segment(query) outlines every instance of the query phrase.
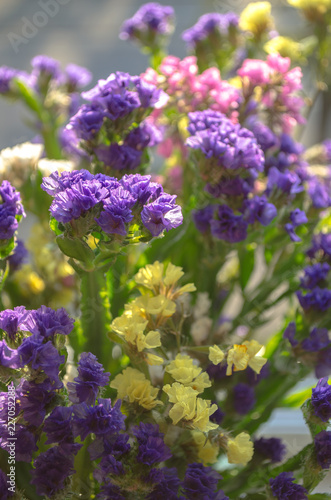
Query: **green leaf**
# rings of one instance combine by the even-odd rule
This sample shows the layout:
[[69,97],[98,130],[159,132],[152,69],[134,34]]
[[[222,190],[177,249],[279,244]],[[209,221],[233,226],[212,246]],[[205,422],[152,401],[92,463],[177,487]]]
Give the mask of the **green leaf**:
[[4,259],[8,257],[14,249],[15,245],[14,237],[10,238],[12,239],[5,240],[1,240],[0,243],[0,259]]
[[54,231],[57,236],[61,235],[62,233],[62,232],[59,228],[59,224],[57,220],[52,216],[50,216],[50,218],[49,225],[51,230]]
[[77,238],[71,238],[60,235],[56,239],[58,245],[61,251],[66,255],[79,261],[84,262],[87,268],[92,269],[94,257],[94,253],[88,245],[84,241]]
[[301,406],[305,401],[311,397],[312,392],[312,388],[307,388],[295,394],[290,395],[285,398],[280,402],[278,406],[283,407],[287,407],[296,408]]
[[240,265],[240,272],[239,276],[241,289],[244,290],[248,282],[252,272],[254,268],[255,260],[255,246],[251,245],[247,245],[245,248],[238,250],[238,254]]
[[37,94],[29,87],[28,87],[26,83],[20,80],[16,79],[15,81],[16,89],[22,99],[29,108],[38,115],[38,116],[42,121],[43,109],[42,105],[39,101]]

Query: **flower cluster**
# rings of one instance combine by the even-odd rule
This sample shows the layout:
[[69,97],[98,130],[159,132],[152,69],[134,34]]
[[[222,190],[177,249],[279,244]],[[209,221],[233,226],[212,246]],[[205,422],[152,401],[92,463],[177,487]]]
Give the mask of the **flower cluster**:
[[175,204],[176,197],[163,192],[162,185],[150,182],[151,176],[127,175],[120,180],[101,174],[94,175],[85,170],[69,172],[64,172],[60,175],[56,172],[49,177],[44,179],[42,187],[47,193],[54,197],[50,210],[53,217],[59,222],[66,225],[69,232],[75,236],[82,237],[87,235],[94,231],[102,231],[109,236],[117,235],[120,240],[126,236],[130,227],[135,224],[142,230],[153,236],[158,236],[165,230],[177,227],[182,223],[181,208]]
[[20,193],[16,191],[16,190],[9,182],[4,180],[0,187],[0,193],[1,201],[0,208],[1,212],[0,217],[0,240],[8,240],[12,238],[14,234],[18,227],[18,223],[22,216],[26,216],[21,201]]

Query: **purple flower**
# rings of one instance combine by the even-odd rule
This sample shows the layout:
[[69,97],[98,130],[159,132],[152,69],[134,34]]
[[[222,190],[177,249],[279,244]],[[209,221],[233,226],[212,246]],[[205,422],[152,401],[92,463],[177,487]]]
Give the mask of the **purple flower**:
[[13,369],[17,369],[21,367],[21,364],[18,352],[19,351],[9,348],[5,340],[0,340],[0,366]]
[[178,498],[177,494],[180,482],[176,468],[168,468],[164,467],[160,469],[151,469],[151,470],[146,480],[151,483],[155,483],[156,485],[153,490],[147,498],[147,500],[153,500],[156,498],[159,500],[177,500]]
[[315,366],[315,374],[317,378],[321,378],[327,376],[331,373],[331,347],[327,347],[327,348],[318,352],[318,355]]
[[[212,401],[212,404],[216,404],[217,405],[217,409],[210,417],[210,421],[219,425],[220,425],[225,415],[225,414],[218,405],[217,401]],[[214,364],[213,366],[215,366]]]
[[317,434],[314,438],[315,449],[318,463],[324,469],[329,469],[331,466],[331,431],[323,430]]
[[321,257],[331,258],[331,232],[329,233],[320,233],[316,235],[313,236],[312,242],[312,246],[307,252],[307,254],[310,258],[314,258],[316,254],[321,254]]
[[120,488],[109,481],[107,481],[101,488],[101,489],[96,498],[98,500],[126,500],[126,496],[125,498],[121,493],[121,492]]
[[10,67],[5,66],[1,66],[0,69],[0,94],[6,94],[10,92],[11,90],[11,84],[13,80],[13,79],[17,78],[26,80],[29,76],[24,72],[20,71]]
[[254,408],[256,401],[254,389],[248,385],[243,383],[239,383],[233,387],[233,391],[234,407],[235,411],[241,415],[244,415],[250,412]]
[[141,213],[141,219],[143,224],[150,232],[153,236],[157,236],[161,234],[163,230],[169,231],[170,229],[175,228],[182,224],[183,220],[181,209],[181,207],[175,204],[176,196],[172,196],[165,193],[159,196],[156,200],[149,204],[145,205]]
[[118,432],[122,429],[124,429],[124,420],[126,417],[120,412],[121,402],[119,399],[112,408],[110,399],[103,399],[99,398],[98,405],[91,407],[84,403],[82,403],[73,407],[73,431],[75,436],[80,435],[83,441],[89,434],[93,433],[97,436],[104,436],[108,434],[113,434]]
[[313,352],[318,351],[328,346],[330,342],[328,334],[328,330],[325,328],[314,328],[310,333],[309,337],[303,340],[301,344],[302,348],[308,351]]
[[120,433],[110,434],[97,435],[90,446],[89,444],[88,450],[91,460],[96,460],[101,457],[112,455],[116,457],[121,456],[129,451],[131,447],[128,442],[131,437],[127,434],[118,434]]
[[235,216],[232,209],[225,205],[219,206],[217,214],[218,218],[210,220],[211,233],[215,238],[224,240],[230,243],[234,243],[242,241],[246,239],[247,235],[247,229],[248,225],[243,216],[241,215]]
[[21,240],[17,240],[16,243],[15,250],[14,248],[14,253],[9,256],[8,259],[9,264],[11,272],[13,272],[19,269],[22,265],[22,264],[26,262],[28,258],[28,253],[29,253],[25,246],[23,241]]
[[8,489],[11,485],[6,481],[10,481],[10,477],[6,476],[4,472],[0,469],[0,497],[2,500],[6,500],[14,495],[14,494],[15,493]]
[[189,112],[188,115],[190,121],[187,129],[192,136],[196,135],[199,132],[205,130],[212,130],[216,131],[226,117],[223,113],[209,109],[208,110]]
[[37,442],[38,438],[37,435],[32,432],[24,426],[17,426],[16,424],[15,431],[15,437],[17,438],[15,452],[16,456],[16,460],[26,462],[31,462],[33,453],[38,450]]
[[318,263],[308,266],[304,270],[304,275],[300,281],[300,287],[307,289],[312,289],[325,281],[330,270],[330,266],[326,263]]
[[252,131],[257,140],[257,141],[261,148],[264,152],[276,145],[277,141],[276,137],[270,129],[270,128],[261,122],[254,121],[252,125],[249,127]]
[[75,64],[68,64],[65,69],[65,73],[67,81],[67,85],[68,85],[71,92],[84,87],[90,83],[92,79],[92,75],[90,71],[83,67],[79,66]]
[[170,458],[172,455],[169,448],[164,444],[163,438],[163,434],[159,432],[159,425],[145,424],[141,422],[139,425],[133,428],[133,433],[136,437],[139,446],[138,449],[137,461],[151,466],[156,463],[165,461]]
[[208,500],[230,500],[224,494],[222,490],[215,492],[215,490],[221,477],[217,472],[210,467],[206,467],[199,463],[193,463],[188,465],[183,483],[184,490],[183,491],[186,497],[191,500],[199,500],[203,498],[208,498]]
[[49,379],[44,380],[42,383],[38,383],[32,382],[22,379],[17,389],[17,396],[20,401],[20,409],[23,413],[24,419],[30,424],[36,427],[41,425],[46,415],[47,407],[53,399],[55,395],[54,387]]
[[56,80],[58,80],[61,76],[60,65],[58,61],[50,57],[43,55],[39,55],[32,58],[31,64],[34,70],[34,74],[38,75],[46,75]]
[[298,346],[298,341],[294,339],[296,332],[296,323],[294,322],[290,322],[286,328],[283,334],[283,338],[286,339],[288,339],[292,347],[295,347],[297,344]]
[[17,306],[12,310],[8,309],[0,312],[0,329],[6,332],[10,340],[14,340],[17,332],[20,328],[21,325],[26,317],[28,313],[24,306]]
[[308,491],[302,486],[294,483],[294,478],[293,473],[289,472],[282,472],[277,476],[273,479],[270,479],[269,482],[273,495],[279,500],[307,500]]
[[295,232],[295,226],[292,226],[294,225],[290,223],[286,223],[284,227],[290,237],[291,241],[296,242],[300,242],[301,240],[301,239]]
[[267,198],[263,196],[261,197],[256,196],[252,198],[247,200],[246,199],[243,205],[242,210],[244,218],[249,224],[253,224],[256,220],[260,222],[263,226],[267,226],[277,215],[277,211],[276,207],[272,204],[267,202]]
[[312,291],[307,293],[304,296],[301,291],[296,292],[297,297],[301,306],[305,310],[309,310],[311,309],[324,312],[328,310],[331,306],[331,290],[327,289],[326,288],[322,289],[316,286]]
[[39,309],[30,311],[28,313],[21,322],[21,329],[29,332],[33,334],[42,336],[44,338],[53,337],[57,334],[65,335],[69,335],[73,329],[75,319],[69,318],[68,314],[64,308],[54,310],[43,305]]
[[74,457],[81,445],[77,445],[66,446],[55,446],[40,454],[34,461],[34,468],[31,473],[33,478],[31,483],[35,485],[38,495],[50,497],[56,493],[64,489],[64,481],[71,475],[75,473],[74,466]]
[[207,205],[207,206],[201,209],[192,211],[192,217],[195,224],[195,225],[200,232],[205,233],[209,231],[210,229],[210,223],[213,217],[213,216],[215,209],[215,205]]
[[330,189],[317,178],[311,178],[308,183],[308,193],[312,199],[312,203],[314,207],[320,209],[327,208],[331,206],[331,202]]
[[4,180],[0,187],[0,195],[1,199],[0,206],[0,240],[11,239],[18,227],[17,216],[21,216],[25,217],[25,213],[21,201],[20,193],[16,191],[16,190],[8,181]]
[[96,149],[97,158],[104,163],[106,167],[109,167],[119,171],[124,170],[132,170],[136,169],[140,166],[142,157],[142,152],[135,149],[127,145],[120,145],[117,143],[113,143],[109,146],[101,146]]
[[200,17],[195,25],[183,32],[181,38],[187,43],[188,47],[193,48],[199,43],[203,42],[205,40],[211,35],[218,34],[224,37],[227,36],[230,28],[234,28],[238,26],[239,18],[234,12],[229,12],[225,14],[215,13],[209,13]]
[[[250,170],[252,174],[256,175],[256,173],[264,171],[264,155],[253,134],[253,133],[237,124],[233,124],[226,116],[220,118],[220,123],[216,126],[216,120],[211,122],[211,127],[198,131],[186,140],[186,145],[191,148],[199,150],[204,154],[207,159],[215,159],[220,167],[230,170],[236,170],[241,169]],[[209,110],[200,113],[206,113],[206,120],[210,119]],[[200,124],[202,121],[202,116],[200,115]]]
[[266,193],[270,194],[273,189],[277,189],[287,194],[293,195],[299,193],[304,189],[301,183],[301,180],[297,174],[286,169],[284,172],[280,172],[276,167],[271,167],[268,173],[268,180]]
[[284,459],[286,452],[286,447],[280,439],[276,438],[265,438],[261,437],[261,438],[254,440],[254,452],[264,458],[263,459],[271,461],[271,463],[275,463],[280,462]]
[[57,443],[69,442],[73,442],[73,434],[71,425],[72,415],[72,407],[57,406],[52,412],[45,421],[43,429],[47,436],[46,444]]
[[301,210],[297,208],[298,209],[296,209],[290,213],[290,219],[294,227],[296,227],[302,224],[304,224],[308,222],[308,219],[304,211]]
[[74,382],[69,382],[67,386],[69,394],[69,399],[74,403],[80,403],[84,402],[89,405],[94,405],[100,387],[107,385],[109,381],[110,373],[105,373],[102,365],[97,360],[96,356],[91,353],[87,353],[83,352],[78,363],[78,370],[79,376],[74,379]]
[[174,9],[170,6],[166,6],[153,2],[142,5],[132,18],[126,20],[123,24],[120,31],[120,38],[124,40],[138,40],[149,46],[151,42],[155,42],[158,36],[167,36],[172,33],[175,18],[174,17]]
[[75,115],[71,117],[69,124],[67,126],[67,130],[73,130],[78,138],[88,141],[90,141],[94,139],[99,131],[103,123],[104,116],[104,112],[101,106],[95,105],[89,105],[85,104],[80,107],[78,111]]
[[65,355],[60,356],[57,349],[53,345],[51,341],[43,343],[43,337],[31,336],[27,338],[24,338],[22,343],[17,350],[20,357],[22,366],[30,364],[32,369],[37,370],[42,370],[54,383],[54,387],[61,388],[63,385],[58,376],[60,365],[65,361]]
[[315,414],[324,422],[328,422],[331,417],[331,385],[328,384],[328,378],[324,377],[319,380],[315,388],[312,389],[311,403]]
[[99,464],[98,468],[94,471],[93,475],[96,480],[100,483],[102,483],[108,479],[110,474],[118,476],[124,474],[125,472],[124,468],[121,462],[119,462],[116,458],[111,455],[106,455],[108,456],[103,457]]
[[163,139],[163,135],[160,129],[149,123],[145,121],[140,124],[141,125],[131,130],[124,140],[124,144],[139,151],[140,151],[147,147],[151,147],[156,145],[160,143]]

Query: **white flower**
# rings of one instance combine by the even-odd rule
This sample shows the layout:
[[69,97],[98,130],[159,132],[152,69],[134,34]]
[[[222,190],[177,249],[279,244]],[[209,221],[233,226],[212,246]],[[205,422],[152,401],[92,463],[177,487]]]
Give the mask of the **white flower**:
[[210,308],[211,304],[211,300],[210,300],[207,292],[201,292],[203,293],[198,293],[196,303],[194,307],[193,313],[194,319],[197,319],[207,314]]
[[202,342],[206,340],[209,334],[212,323],[212,320],[208,317],[205,316],[200,318],[192,324],[191,329],[191,335],[196,345],[200,345]]

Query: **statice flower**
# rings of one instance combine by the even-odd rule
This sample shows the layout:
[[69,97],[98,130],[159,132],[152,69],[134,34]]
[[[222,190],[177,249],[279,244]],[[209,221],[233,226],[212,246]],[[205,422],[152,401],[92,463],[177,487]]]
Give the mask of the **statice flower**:
[[17,396],[20,402],[20,409],[23,413],[24,420],[35,427],[41,425],[46,415],[48,405],[49,405],[55,396],[55,388],[51,381],[47,379],[40,383],[36,383],[33,381],[28,381],[22,378],[17,390]]
[[51,413],[47,418],[44,423],[43,431],[47,434],[47,439],[46,444],[57,443],[72,443],[74,440],[72,429],[72,415],[73,409],[71,407],[57,406]]
[[320,209],[327,208],[331,206],[331,202],[330,187],[317,178],[311,178],[308,182],[308,193],[310,196],[314,207]]
[[315,414],[324,422],[328,422],[331,417],[331,385],[328,384],[328,378],[324,377],[318,381],[316,387],[312,389],[311,403]]
[[277,138],[270,128],[263,123],[255,120],[248,120],[248,128],[252,130],[253,133],[256,138],[258,143],[263,151],[264,152],[270,149],[277,144]]
[[82,445],[76,444],[77,445],[55,446],[40,454],[34,461],[34,468],[31,473],[33,478],[31,483],[35,485],[38,495],[51,497],[58,492],[64,490],[66,479],[70,476],[75,473],[74,466],[74,456]]
[[151,466],[152,465],[158,462],[162,462],[170,458],[172,455],[169,448],[164,443],[163,438],[163,434],[159,432],[159,429],[158,425],[140,423],[139,426],[135,426],[133,429],[133,433],[138,441],[138,450],[137,461]]
[[323,469],[329,469],[331,465],[331,431],[323,430],[317,434],[314,438],[315,449],[318,462]]
[[308,491],[302,486],[294,483],[294,478],[293,473],[289,472],[283,472],[274,478],[269,480],[269,481],[273,495],[279,500],[307,500]]
[[99,398],[97,405],[92,407],[84,403],[73,406],[73,428],[74,436],[80,435],[83,440],[90,434],[93,433],[97,436],[104,436],[108,434],[114,434],[125,428],[124,427],[124,422],[125,416],[120,412],[121,400],[117,400],[114,406],[111,406],[111,401],[108,399],[103,399]]
[[13,369],[17,369],[21,367],[21,363],[20,360],[19,355],[16,349],[11,349],[7,344],[5,340],[0,340],[0,366]]
[[328,346],[330,342],[328,334],[328,330],[325,328],[313,328],[309,335],[309,337],[303,340],[301,344],[302,348],[308,351],[313,352],[318,351]]
[[126,497],[122,495],[121,490],[120,488],[109,481],[107,481],[101,488],[101,489],[96,498],[98,500],[110,500],[108,499],[117,500],[126,500]]
[[145,4],[137,11],[133,17],[125,21],[122,26],[120,32],[120,38],[124,40],[128,39],[138,41],[143,45],[149,47],[154,46],[162,42],[163,38],[168,36],[173,32],[175,17],[173,8],[170,6],[166,6],[153,2]]
[[280,462],[284,459],[286,452],[286,447],[280,439],[276,438],[265,438],[261,437],[261,438],[254,440],[254,452],[262,457],[267,460],[271,461],[271,463],[275,463]]
[[[150,176],[130,175],[125,176],[119,181],[101,174],[94,176],[85,171],[75,171],[70,173],[57,174],[43,180],[42,188],[54,197],[50,210],[54,218],[60,222],[69,223],[83,216],[82,223],[85,235],[94,228],[101,228],[106,234],[115,234],[126,235],[128,225],[133,221],[133,208],[137,207],[140,213],[139,220],[136,214],[136,220],[148,229],[153,236],[158,236],[163,230],[167,231],[178,226],[182,223],[182,217],[181,208],[175,204],[176,196],[171,196],[163,192],[162,185],[150,182]],[[86,214],[89,210],[92,216],[89,220],[89,225],[86,225]]]
[[50,57],[43,55],[39,55],[32,58],[31,64],[37,75],[38,74],[46,74],[55,79],[59,78],[61,73],[60,70],[60,65],[58,61]]
[[298,175],[294,172],[290,171],[286,169],[284,172],[280,172],[276,167],[271,167],[268,173],[268,180],[266,193],[269,194],[275,189],[279,190],[285,194],[294,195],[300,192],[304,189],[302,185],[301,180]]
[[277,209],[273,204],[268,202],[265,196],[260,197],[256,196],[246,200],[243,204],[242,211],[244,215],[244,219],[250,224],[252,224],[256,221],[260,222],[263,226],[267,226],[277,215]]
[[235,385],[233,389],[234,407],[235,411],[241,415],[244,415],[250,412],[254,408],[256,401],[254,389],[248,385],[243,383],[240,383]]
[[21,268],[22,265],[27,261],[28,257],[28,251],[25,246],[23,241],[21,240],[17,240],[16,243],[15,250],[14,248],[14,253],[9,256],[8,259],[9,264],[10,268],[10,271],[13,272]]
[[6,332],[10,340],[14,340],[16,335],[28,313],[24,306],[17,306],[12,310],[8,309],[0,312],[0,329]]
[[199,463],[193,463],[188,465],[183,483],[183,491],[186,497],[191,500],[197,500],[203,498],[207,498],[210,500],[229,500],[222,490],[216,491],[219,480],[222,479],[220,475],[210,467],[206,467]]
[[69,124],[65,130],[73,132],[80,139],[87,141],[92,141],[95,137],[99,131],[103,123],[104,117],[104,112],[102,107],[98,105],[93,105],[83,104],[75,115],[71,117]]
[[98,159],[104,163],[104,166],[119,171],[123,170],[130,171],[137,169],[141,163],[142,156],[142,152],[135,149],[125,144],[121,145],[117,143],[113,143],[109,146],[102,146],[98,147],[95,151]]
[[212,219],[210,222],[211,233],[215,238],[224,240],[230,243],[234,243],[242,241],[246,239],[247,235],[247,229],[248,225],[243,216],[241,215],[235,215],[232,210],[232,209],[225,205],[221,205],[218,209],[217,214],[217,219]]
[[70,318],[68,314],[64,308],[54,310],[43,305],[38,310],[30,310],[22,322],[21,320],[20,328],[33,334],[38,335],[44,338],[53,338],[55,334],[69,335],[73,329],[74,323],[74,319]]
[[131,130],[124,140],[124,144],[138,151],[142,151],[147,147],[152,147],[160,143],[163,137],[163,134],[160,128],[158,128],[148,121],[145,120],[137,127]]
[[195,225],[200,232],[205,233],[209,231],[210,229],[210,223],[213,217],[213,215],[215,211],[215,206],[213,205],[208,205],[200,210],[196,210],[192,211],[192,217],[195,224]]
[[67,65],[65,69],[66,83],[70,91],[72,92],[84,87],[90,83],[92,79],[92,75],[90,71],[84,67],[79,66],[71,63]]
[[325,262],[323,263],[318,263],[308,266],[304,270],[304,275],[300,281],[300,287],[307,289],[312,289],[325,281],[330,270],[330,265]]
[[295,232],[295,228],[299,226],[308,222],[308,219],[304,211],[303,211],[299,209],[296,209],[290,213],[290,218],[291,222],[286,224],[285,224],[284,228],[288,233],[292,241],[297,242],[301,241],[301,239]]
[[152,469],[145,480],[150,483],[155,483],[155,486],[153,490],[147,498],[147,500],[152,500],[156,498],[160,500],[177,500],[178,498],[177,492],[181,482],[178,476],[177,470],[174,468],[168,468],[164,467],[160,469]]
[[320,233],[313,236],[312,241],[312,247],[307,251],[307,255],[311,258],[313,258],[317,255],[331,262],[331,232],[329,233]]
[[205,14],[199,18],[196,24],[182,33],[182,38],[187,44],[189,48],[195,48],[197,44],[206,40],[211,35],[219,35],[225,37],[227,36],[230,29],[238,27],[239,17],[233,12],[229,12],[225,14],[213,13]]
[[34,370],[42,370],[50,378],[56,388],[61,388],[63,385],[59,378],[59,371],[60,365],[65,361],[65,355],[61,356],[50,340],[49,342],[43,343],[43,337],[33,335],[23,339],[22,344],[18,347],[17,351],[21,361],[21,366],[29,365]]
[[0,187],[0,240],[4,240],[12,238],[14,234],[18,227],[18,221],[21,216],[25,217],[25,213],[21,201],[20,193],[16,191],[16,190],[8,181],[4,180]]
[[[224,169],[230,171],[239,169],[248,170],[253,174],[257,174],[257,172],[262,172],[264,168],[264,156],[252,132],[242,127],[238,124],[234,124],[226,117],[220,115],[220,121],[217,128],[215,121],[211,123],[211,127],[196,131],[194,136],[189,137],[186,141],[186,145],[191,148],[200,151],[208,159],[214,159],[215,164]],[[206,111],[206,119],[208,120],[210,112]]]
[[103,367],[97,360],[96,356],[91,353],[87,353],[83,352],[80,357],[78,364],[78,377],[74,378],[74,382],[69,382],[67,386],[69,394],[69,399],[74,403],[80,403],[84,402],[89,405],[93,405],[94,404],[100,387],[106,386],[109,382],[110,373],[105,373]]
[[312,291],[307,293],[304,296],[301,291],[296,292],[297,297],[302,308],[307,311],[312,310],[321,311],[323,312],[328,310],[331,306],[331,290],[324,288],[323,290],[319,287],[315,287]]
[[13,492],[8,489],[9,484],[7,483],[8,479],[8,478],[2,470],[0,470],[0,497],[4,500],[6,500],[14,495],[14,492]]
[[4,94],[5,95],[10,93],[13,91],[12,86],[12,84],[13,80],[17,78],[21,80],[27,80],[28,76],[25,72],[20,71],[10,67],[5,66],[1,66],[0,69],[0,94]]

